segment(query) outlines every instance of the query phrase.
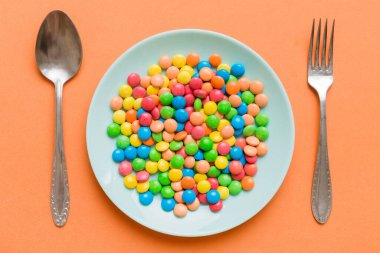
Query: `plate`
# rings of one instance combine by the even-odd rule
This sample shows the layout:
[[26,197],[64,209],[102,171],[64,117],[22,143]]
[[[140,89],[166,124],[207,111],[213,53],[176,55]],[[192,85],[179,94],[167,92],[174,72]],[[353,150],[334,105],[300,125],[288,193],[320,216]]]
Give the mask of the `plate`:
[[[101,80],[94,94],[88,113],[86,136],[88,153],[94,174],[105,193],[116,206],[133,220],[153,230],[170,235],[191,237],[211,235],[231,229],[241,224],[254,216],[270,201],[281,185],[288,170],[293,153],[294,143],[294,120],[289,100],[281,82],[270,66],[254,51],[242,43],[225,35],[204,30],[186,30],[164,32],[146,39],[140,42],[123,53],[111,66]],[[123,177],[118,174],[118,165],[112,161],[111,154],[115,147],[115,140],[108,137],[105,130],[112,120],[112,111],[109,106],[110,99],[116,95],[120,86],[125,83],[128,73],[136,72],[143,76],[151,64],[156,63],[162,54],[173,55],[180,52],[185,55],[191,52],[197,52],[203,60],[213,53],[219,53],[225,63],[231,64],[239,62],[246,66],[246,75],[250,80],[259,79],[265,84],[265,92],[269,98],[269,105],[263,110],[270,116],[270,122],[268,126],[270,136],[267,141],[269,148],[267,155],[258,160],[258,172],[255,178],[255,186],[253,190],[228,198],[224,203],[223,209],[217,213],[212,213],[207,206],[202,206],[195,212],[189,212],[185,218],[176,218],[172,212],[164,212],[160,206],[160,197],[155,196],[154,200],[150,206],[143,206],[139,203],[136,191],[126,189],[123,184]]]

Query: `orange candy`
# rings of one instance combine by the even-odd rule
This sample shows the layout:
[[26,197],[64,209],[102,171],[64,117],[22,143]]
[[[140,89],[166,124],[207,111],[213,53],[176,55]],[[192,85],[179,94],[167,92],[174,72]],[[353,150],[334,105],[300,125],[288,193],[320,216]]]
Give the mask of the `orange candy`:
[[263,92],[264,87],[262,82],[258,80],[254,80],[250,85],[250,90],[252,93],[256,95]]
[[173,133],[169,133],[165,131],[164,131],[162,136],[164,141],[166,142],[170,142],[174,139],[174,135]]
[[253,103],[254,104],[249,104],[248,107],[248,114],[254,117],[259,114],[260,110],[259,106],[257,104]]
[[267,95],[263,94],[260,94],[256,95],[255,99],[255,103],[261,108],[266,106],[268,102],[268,98]]
[[136,121],[132,122],[131,126],[133,133],[137,134],[137,133],[140,128],[140,124],[138,120],[134,120]]
[[262,142],[261,142],[257,145],[256,150],[257,148],[257,155],[260,156],[264,156],[268,151],[268,147],[266,143]]
[[180,181],[176,182],[172,182],[171,185],[172,189],[177,192],[182,190],[183,189]]
[[240,84],[238,82],[234,82],[232,81],[228,83],[227,82],[226,91],[227,93],[231,95],[237,95],[240,90]]
[[143,144],[147,146],[152,146],[156,143],[155,142],[151,136],[148,140],[143,141]]
[[195,185],[195,181],[192,177],[188,176],[184,177],[181,181],[181,185],[183,189],[192,189]]
[[150,98],[152,98],[156,106],[159,104],[160,100],[159,101],[159,96],[155,95],[149,95]]
[[220,65],[222,61],[222,59],[220,55],[216,54],[212,54],[211,56],[210,54],[209,61],[211,65],[211,66],[216,67]]
[[205,92],[210,93],[213,89],[213,87],[211,83],[209,82],[205,82],[204,84],[203,82],[202,89],[202,90],[207,91]]
[[183,191],[179,191],[175,193],[174,198],[175,199],[177,203],[184,203],[184,202],[182,198]]
[[221,131],[221,134],[224,139],[227,139],[233,136],[234,134],[234,128],[230,125],[226,125],[228,126],[223,127]]
[[151,125],[150,123],[150,128],[152,132],[157,133],[163,132],[162,131],[164,128],[164,123],[160,122],[162,121],[157,120],[156,121],[152,121]]
[[167,161],[171,161],[170,160],[175,154],[172,150],[168,149],[166,151],[162,152],[162,158]]
[[254,120],[253,116],[248,114],[245,114],[241,117],[243,117],[245,124],[245,126],[253,125],[254,124]]
[[196,66],[199,63],[200,59],[199,55],[195,53],[192,53],[188,55],[186,61],[187,65],[188,65],[192,67]]
[[137,111],[133,109],[131,109],[127,111],[126,114],[126,121],[130,123],[133,123],[137,118]]
[[[194,142],[196,141],[192,138],[192,136],[191,135],[187,135],[183,142],[184,142],[185,146],[187,143]],[[189,168],[190,168],[190,167],[186,167]],[[190,166],[192,167],[194,166]]]
[[248,78],[243,77],[239,79],[238,82],[240,85],[240,89],[241,91],[245,91],[249,89],[250,87],[250,82]]
[[243,190],[247,191],[252,189],[254,186],[254,179],[250,176],[244,176],[244,177],[241,182]]
[[236,95],[231,95],[228,99],[232,106],[236,108],[240,106],[242,102],[242,100],[240,96]]
[[[166,119],[164,123],[164,127],[166,131],[166,132],[170,133],[174,133],[176,130],[178,125],[176,121],[173,119],[167,119],[167,121]],[[174,134],[173,137],[174,139]]]
[[205,135],[207,136],[212,132],[210,128],[205,124],[207,123],[202,123],[201,127],[202,125],[202,127],[205,131]]
[[183,131],[176,133],[174,137],[174,140],[177,141],[181,141],[185,139],[187,135],[187,132],[186,131]]
[[193,168],[195,164],[195,158],[191,156],[187,156],[185,159],[184,163],[184,167],[189,168]]
[[204,121],[204,116],[199,112],[195,112],[191,113],[190,117],[190,121],[192,125],[196,126],[201,125]]
[[199,71],[199,75],[202,80],[208,82],[206,81],[210,81],[213,76],[213,72],[210,68],[206,67],[204,67]]
[[208,172],[210,168],[210,165],[208,161],[204,160],[201,160],[196,163],[196,168],[197,172],[202,173],[200,174],[204,174]]
[[225,82],[223,78],[219,76],[213,76],[211,80],[211,83],[212,87],[220,89],[224,86]]

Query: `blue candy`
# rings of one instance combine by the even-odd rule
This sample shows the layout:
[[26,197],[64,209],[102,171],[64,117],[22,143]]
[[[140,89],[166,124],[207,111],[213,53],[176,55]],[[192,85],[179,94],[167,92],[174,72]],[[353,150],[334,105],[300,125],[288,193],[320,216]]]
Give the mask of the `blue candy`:
[[225,174],[229,174],[230,172],[229,167],[226,168],[222,170],[220,171]]
[[206,196],[208,203],[213,204],[217,203],[220,199],[220,195],[218,191],[213,189],[211,189],[211,190],[207,192]]
[[244,156],[242,156],[239,161],[241,162],[243,166],[246,164],[246,160]]
[[230,151],[230,155],[232,159],[237,160],[238,160],[243,156],[243,152],[241,148],[237,146],[232,146],[234,147],[231,147]]
[[183,177],[189,176],[190,177],[194,177],[194,173],[195,174],[193,169],[185,168],[183,168],[182,173]]
[[142,145],[138,147],[137,150],[137,155],[141,158],[145,159],[149,157],[150,149],[151,148],[145,145]]
[[136,114],[137,119],[139,119],[142,113],[146,112],[144,109],[140,108],[137,112],[137,116]]
[[244,75],[245,71],[245,69],[244,65],[240,64],[233,64],[231,67],[231,74],[237,77],[238,78]]
[[145,141],[143,140],[147,140],[149,139],[151,135],[151,131],[149,127],[140,127],[140,129],[139,129],[137,134],[138,134],[139,139]]
[[116,162],[119,163],[123,161],[125,158],[124,150],[119,148],[117,148],[113,151],[112,155],[112,159]]
[[204,67],[212,68],[211,67],[211,65],[208,61],[204,60],[202,61],[200,61],[197,66],[198,71],[199,71]]
[[243,117],[239,115],[236,115],[232,118],[231,123],[231,124],[234,128],[235,129],[239,129],[243,128],[245,123]]
[[199,149],[198,151],[194,156],[195,160],[200,161],[198,160],[203,160],[204,158],[203,152]]
[[174,117],[177,122],[184,123],[188,120],[189,116],[187,111],[184,109],[178,109],[177,111],[176,109],[176,113],[175,111]]
[[184,97],[180,96],[177,96],[173,98],[172,102],[172,106],[176,109],[181,109],[185,108],[186,105],[186,101]]
[[242,102],[241,104],[237,109],[238,114],[241,115],[247,114],[248,110],[248,107],[246,103]]
[[161,117],[159,119],[159,122],[160,120],[163,124],[165,121],[166,120]]
[[125,158],[129,160],[132,160],[136,158],[137,156],[137,150],[136,148],[132,146],[128,146],[125,150]]
[[153,194],[149,191],[142,193],[139,194],[139,200],[141,204],[146,206],[152,203],[153,199]]
[[238,136],[242,135],[244,128],[240,128],[242,129],[235,129],[234,134],[234,136],[238,137]]
[[230,75],[228,71],[224,69],[221,69],[217,71],[216,74],[218,76],[222,77],[226,83],[229,79]]
[[196,197],[196,195],[194,191],[192,190],[185,190],[182,195],[182,197],[183,201],[187,204],[190,204],[194,202]]
[[169,198],[165,199],[162,199],[161,203],[161,207],[163,210],[168,212],[173,210],[175,206],[176,202],[173,198]]
[[176,132],[179,132],[184,130],[184,126],[186,126],[182,123],[177,123],[177,127]]
[[199,77],[199,73],[197,72],[193,74],[192,78],[194,78]]

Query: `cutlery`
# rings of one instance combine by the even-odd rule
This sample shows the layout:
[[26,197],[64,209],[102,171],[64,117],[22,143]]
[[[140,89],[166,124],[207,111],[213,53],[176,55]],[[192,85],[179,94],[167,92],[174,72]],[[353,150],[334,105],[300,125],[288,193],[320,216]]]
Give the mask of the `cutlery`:
[[82,47],[79,35],[73,23],[65,13],[58,10],[56,10],[49,13],[42,23],[37,38],[35,52],[37,64],[43,76],[44,76],[53,83],[55,87],[56,103],[56,116],[55,135],[54,152],[53,167],[50,202],[51,211],[55,225],[60,227],[66,224],[69,211],[69,190],[63,141],[62,120],[62,96],[64,84],[74,76],[78,72],[82,59]]
[[314,20],[313,22],[308,57],[308,83],[318,94],[320,102],[320,123],[318,147],[318,151],[314,173],[312,187],[312,210],[314,217],[318,223],[323,224],[327,221],[331,212],[332,204],[332,200],[331,181],[329,165],[327,141],[326,118],[326,95],[333,82],[333,41],[335,21],[333,21],[330,39],[329,51],[326,50],[327,32],[327,21],[326,19],[322,42],[322,53],[320,50],[321,20],[319,20],[318,30],[316,37],[316,44],[314,54],[314,65],[313,61]]

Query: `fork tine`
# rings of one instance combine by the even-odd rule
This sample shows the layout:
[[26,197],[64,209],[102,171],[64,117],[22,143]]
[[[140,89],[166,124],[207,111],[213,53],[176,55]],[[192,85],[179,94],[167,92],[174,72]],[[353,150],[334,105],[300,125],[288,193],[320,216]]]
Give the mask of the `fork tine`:
[[333,68],[333,44],[334,32],[335,20],[334,18],[333,22],[331,34],[330,38],[329,53],[329,61],[328,70],[332,72]]
[[327,23],[328,23],[327,19],[326,19],[324,31],[323,37],[322,54],[322,60],[321,67],[324,71],[325,70],[327,66],[326,61],[326,48],[327,32]]
[[315,68],[319,68],[320,67],[319,60],[320,51],[319,53],[320,40],[321,26],[321,20],[320,18],[319,22],[317,34],[316,41],[315,59],[315,60],[314,64]]
[[311,35],[309,48],[308,61],[308,70],[311,71],[313,67],[312,60],[313,45],[314,33],[314,27],[315,19],[313,19],[313,21]]

